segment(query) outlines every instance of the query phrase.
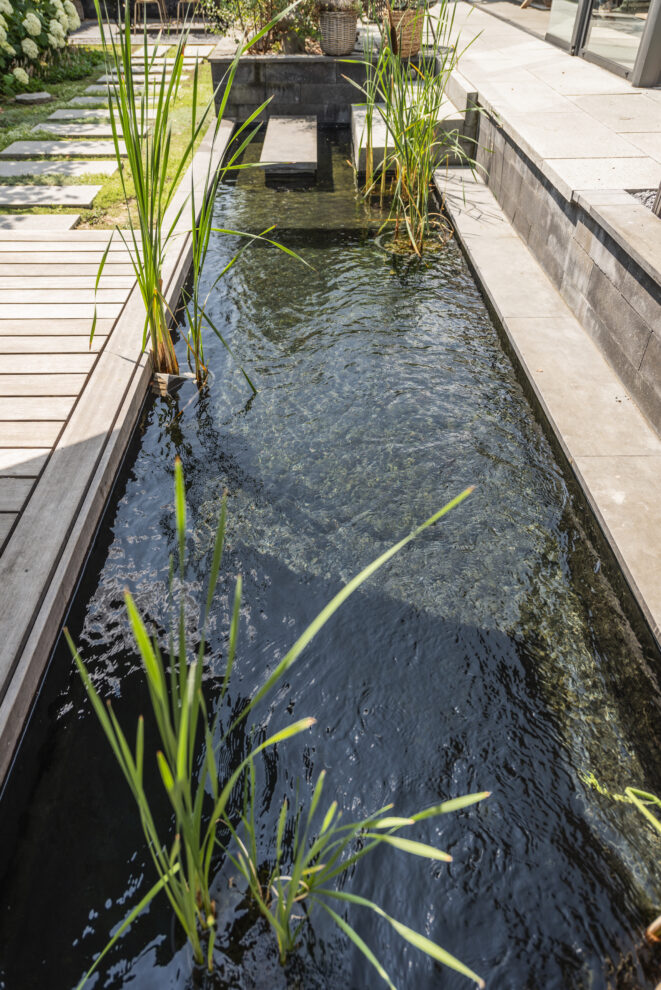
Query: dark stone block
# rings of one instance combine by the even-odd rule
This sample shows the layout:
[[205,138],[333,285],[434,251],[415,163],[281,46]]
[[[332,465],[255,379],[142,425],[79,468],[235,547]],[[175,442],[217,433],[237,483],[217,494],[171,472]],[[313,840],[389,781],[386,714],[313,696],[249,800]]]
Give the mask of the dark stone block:
[[640,366],[650,335],[651,329],[632,308],[620,292],[600,269],[595,264],[591,274],[586,295],[587,301],[604,328],[613,339],[628,361],[637,370]]

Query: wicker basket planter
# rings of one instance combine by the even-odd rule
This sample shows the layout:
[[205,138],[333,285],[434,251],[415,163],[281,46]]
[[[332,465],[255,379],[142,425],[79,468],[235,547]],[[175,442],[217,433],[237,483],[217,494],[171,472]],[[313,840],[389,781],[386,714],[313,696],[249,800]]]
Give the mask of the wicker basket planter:
[[391,44],[394,52],[404,58],[408,58],[418,53],[421,47],[425,13],[424,7],[418,7],[401,10],[388,9],[388,14],[391,38]]
[[357,14],[354,9],[340,11],[324,10],[320,11],[321,48],[324,54],[332,56],[346,56],[352,52],[356,43],[357,23]]

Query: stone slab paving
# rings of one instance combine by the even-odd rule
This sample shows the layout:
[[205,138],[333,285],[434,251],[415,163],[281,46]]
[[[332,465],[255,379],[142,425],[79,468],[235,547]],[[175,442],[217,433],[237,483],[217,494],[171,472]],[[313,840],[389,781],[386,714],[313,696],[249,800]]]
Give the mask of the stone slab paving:
[[460,241],[555,434],[605,534],[657,640],[661,640],[661,500],[657,497],[661,465],[661,441],[631,398],[618,377],[511,226],[490,190],[467,169],[450,169],[436,174],[436,185],[445,198],[447,209]]
[[69,206],[83,208],[91,207],[94,199],[103,186],[97,185],[70,185],[60,186],[20,185],[0,186],[0,206],[24,207],[41,206]]
[[75,97],[69,101],[69,106],[92,107],[99,107],[103,106],[107,109],[108,101],[107,89],[104,94],[101,93],[97,96],[79,96]]
[[[115,158],[115,149],[114,142],[105,140],[81,140],[74,141],[47,141],[17,141],[0,151],[0,158],[21,158],[46,157],[50,158],[65,157],[77,157],[81,158],[96,157]],[[126,156],[126,151],[123,141],[119,141],[119,152],[122,157]]]
[[31,131],[38,132],[46,132],[59,137],[68,138],[75,138],[79,136],[83,138],[112,138],[113,134],[111,123],[97,123],[99,124],[67,122],[57,123],[43,122],[33,127]]
[[267,174],[272,173],[280,175],[291,173],[315,173],[317,169],[317,116],[289,117],[270,116],[268,122],[260,159],[265,168]]
[[37,160],[24,160],[20,161],[0,161],[0,178],[9,178],[29,175],[40,176],[54,176],[75,177],[88,174],[111,175],[116,171],[117,165],[115,161],[94,160],[49,161]]
[[[480,104],[497,115],[505,129],[549,178],[562,183],[561,191],[571,199],[573,173],[558,163],[570,160],[601,162],[599,176],[607,175],[607,163],[615,159],[626,159],[633,172],[633,159],[640,159],[635,167],[641,176],[657,162],[659,166],[657,185],[661,178],[661,116],[658,91],[634,88],[627,81],[578,57],[573,57],[543,41],[523,35],[519,29],[467,4],[456,4],[453,31],[463,47],[471,43],[461,60],[461,73],[478,93]],[[647,135],[643,143],[633,135]]]
[[[94,109],[83,108],[77,109],[59,109],[49,116],[48,121],[71,121],[110,118],[110,109],[105,107]],[[156,114],[156,109],[146,109],[145,114],[146,119],[153,119]]]
[[75,227],[80,218],[80,214],[27,214],[23,215],[5,214],[0,214],[0,231],[17,230],[46,231],[60,231],[69,230]]

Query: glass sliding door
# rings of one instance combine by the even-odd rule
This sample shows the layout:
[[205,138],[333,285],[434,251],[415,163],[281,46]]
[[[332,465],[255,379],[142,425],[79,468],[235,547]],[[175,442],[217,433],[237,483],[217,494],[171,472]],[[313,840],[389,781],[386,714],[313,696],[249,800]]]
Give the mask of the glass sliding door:
[[587,35],[582,52],[614,63],[629,73],[633,68],[647,22],[651,0],[593,0],[588,24]]
[[552,0],[551,9],[546,37],[573,52],[575,47],[575,34],[579,11],[579,0]]

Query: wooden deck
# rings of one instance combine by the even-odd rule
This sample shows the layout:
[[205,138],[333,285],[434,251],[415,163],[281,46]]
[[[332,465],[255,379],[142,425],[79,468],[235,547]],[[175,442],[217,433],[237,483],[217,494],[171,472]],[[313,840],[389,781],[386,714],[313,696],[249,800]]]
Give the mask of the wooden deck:
[[[0,783],[5,776],[31,706],[148,387],[151,374],[147,356],[140,351],[145,309],[133,277],[129,256],[118,235],[114,237],[98,294],[93,291],[96,274],[111,231],[36,229],[0,230]],[[204,139],[172,205],[166,223],[169,227],[195,181],[196,202],[200,202],[210,159],[212,169],[219,166],[233,130],[232,121],[222,123],[216,142]],[[175,305],[191,261],[190,217],[184,208],[167,254],[163,281],[166,298]],[[96,304],[98,320],[93,343],[89,339]]]

